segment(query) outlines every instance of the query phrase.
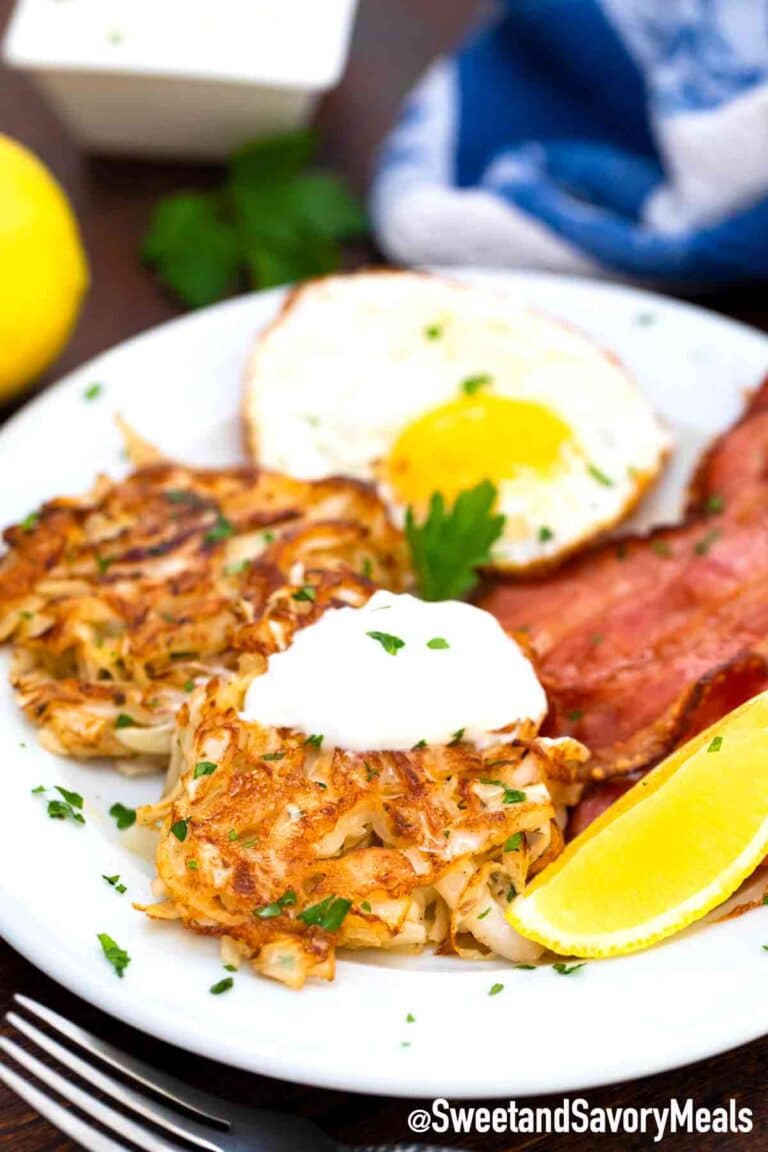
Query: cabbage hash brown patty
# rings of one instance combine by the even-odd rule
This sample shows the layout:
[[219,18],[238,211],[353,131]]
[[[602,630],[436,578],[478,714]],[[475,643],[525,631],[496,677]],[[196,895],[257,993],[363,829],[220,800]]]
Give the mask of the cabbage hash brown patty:
[[104,757],[132,758],[133,769],[161,764],[170,751],[174,717],[194,686],[214,672],[235,668],[253,623],[269,613],[279,634],[280,604],[286,601],[308,620],[343,594],[345,583],[369,593],[378,584],[400,590],[407,574],[403,542],[370,486],[340,477],[307,483],[254,467],[200,470],[157,459],[117,483],[102,477],[84,498],[56,498],[3,533],[9,549],[0,560],[0,640],[13,643],[11,679],[19,704],[39,730],[41,743],[51,751],[79,758]]
[[588,751],[575,740],[538,740],[532,724],[511,743],[499,743],[481,752],[459,740],[448,746],[427,746],[406,752],[356,752],[323,746],[322,735],[261,726],[240,717],[250,679],[266,670],[266,656],[253,635],[249,671],[214,678],[191,695],[179,712],[169,791],[160,803],[139,809],[139,822],[159,829],[157,903],[145,909],[152,918],[178,920],[196,932],[223,937],[223,961],[236,966],[247,957],[258,972],[298,989],[309,976],[333,980],[336,948],[420,948],[433,944],[440,952],[474,958],[496,955],[523,962],[535,959],[543,949],[515,934],[503,913],[516,892],[562,850],[563,838],[556,818],[581,789],[577,779]]

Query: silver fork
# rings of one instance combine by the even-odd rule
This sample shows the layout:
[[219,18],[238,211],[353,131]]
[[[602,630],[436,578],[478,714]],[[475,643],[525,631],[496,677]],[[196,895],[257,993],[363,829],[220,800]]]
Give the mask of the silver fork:
[[[328,1137],[312,1121],[287,1114],[248,1108],[226,1102],[155,1069],[97,1037],[34,1000],[17,994],[14,1003],[96,1062],[128,1078],[136,1088],[107,1073],[11,1009],[6,1015],[6,1022],[59,1065],[89,1086],[88,1090],[8,1037],[0,1037],[0,1050],[16,1064],[84,1115],[69,1109],[0,1060],[0,1080],[53,1125],[90,1152],[131,1152],[132,1147],[151,1152],[296,1152],[451,1152],[413,1143],[350,1148]],[[141,1123],[104,1103],[92,1090],[103,1094],[146,1122]]]

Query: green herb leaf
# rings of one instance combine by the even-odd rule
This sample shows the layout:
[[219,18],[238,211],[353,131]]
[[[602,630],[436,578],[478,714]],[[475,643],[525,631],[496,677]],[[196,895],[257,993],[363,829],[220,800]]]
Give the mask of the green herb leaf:
[[448,649],[450,646],[447,640],[441,637],[436,637],[431,639],[427,643],[427,648],[435,650],[441,650]]
[[117,715],[115,722],[115,728],[119,730],[128,727],[133,727],[137,726],[137,723],[129,714],[121,713]]
[[190,693],[194,690],[195,686],[194,680],[190,679],[185,682],[183,686],[183,691],[186,693]]
[[132,826],[136,821],[136,810],[125,806],[119,802],[112,805],[109,811],[109,815],[115,819],[118,830],[124,830]]
[[471,376],[467,378],[462,382],[461,387],[463,393],[468,396],[474,396],[479,390],[492,384],[492,378],[489,374],[485,373]]
[[193,773],[193,779],[212,774],[216,771],[218,766],[214,762],[208,761],[201,761],[196,763]]
[[576,964],[570,965],[563,962],[558,962],[553,965],[554,971],[561,975],[569,976],[584,968],[586,962],[581,962]]
[[504,983],[494,983],[489,990],[488,996],[494,996],[498,994],[504,990]]
[[405,642],[400,638],[390,634],[378,631],[370,631],[365,634],[380,643],[386,652],[393,655],[397,654],[398,650],[405,646]]
[[444,328],[442,324],[432,324],[424,327],[424,336],[429,340],[435,340],[440,338],[443,334]]
[[276,901],[262,906],[255,909],[253,913],[254,916],[265,919],[273,918],[280,915],[285,907],[291,906],[297,904],[297,897],[295,891],[289,889]]
[[450,741],[449,746],[455,746],[459,744],[462,740],[466,729],[462,727],[454,732]]
[[322,734],[313,734],[306,737],[304,741],[304,744],[319,750],[322,746],[323,740],[324,738]]
[[489,914],[491,910],[490,906],[486,907],[477,917],[478,920],[484,920]]
[[120,894],[124,894],[126,891],[126,885],[120,882],[120,878],[119,874],[112,876],[104,875],[103,873],[102,878]]
[[276,751],[274,752],[265,753],[261,756],[261,760],[267,762],[279,761],[284,759],[286,753],[283,751]]
[[83,395],[84,399],[91,401],[97,398],[103,392],[103,385],[99,382],[94,382],[85,389]]
[[292,594],[292,599],[296,601],[303,601],[316,602],[316,588],[310,585],[305,585]]
[[211,303],[230,293],[237,285],[241,260],[241,245],[236,224],[227,218],[226,202],[220,194],[205,194],[181,193],[162,200],[155,206],[148,231],[141,250],[142,259],[154,269],[161,283],[175,294],[189,307],[200,307]]
[[101,945],[104,954],[106,958],[113,967],[118,977],[122,978],[125,970],[130,962],[130,957],[127,952],[120,948],[118,944],[107,933],[99,933],[97,937]]
[[319,926],[330,933],[338,930],[343,922],[351,906],[351,901],[331,895],[319,903],[303,910],[298,916],[305,924],[312,926]]
[[405,527],[419,594],[424,600],[461,599],[476,586],[478,578],[476,570],[490,560],[492,546],[503,530],[505,518],[492,512],[497,494],[495,486],[487,480],[459,494],[451,509],[447,512],[442,494],[433,493],[426,519],[418,525],[412,507],[407,510]]
[[361,902],[361,909],[367,913],[372,913],[372,908],[370,902],[366,900]]
[[707,748],[707,752],[712,753],[718,752],[721,750],[723,743],[723,736],[716,735],[711,740]]
[[229,990],[233,987],[234,981],[232,976],[228,976],[215,983],[209,988],[209,992],[214,995],[219,995]]
[[39,511],[33,511],[26,516],[20,523],[20,527],[24,532],[29,533],[33,531],[39,523],[40,515]]
[[608,487],[614,486],[614,480],[601,470],[594,464],[588,464],[588,470],[593,479],[602,485]]
[[427,743],[425,739],[422,739],[412,746],[412,750],[420,750],[426,747]]
[[554,533],[551,528],[543,524],[538,531],[538,540],[543,543],[551,541],[554,537]]
[[521,847],[522,841],[522,832],[516,832],[508,837],[503,846],[503,852],[516,851]]
[[179,842],[185,841],[188,833],[188,823],[185,819],[181,819],[172,824],[170,831],[176,837]]
[[725,500],[721,495],[714,493],[707,498],[705,505],[705,510],[710,514],[718,514],[724,511],[725,507]]
[[233,535],[234,531],[234,527],[227,518],[219,514],[213,527],[203,535],[203,540],[207,543],[215,543],[227,539]]

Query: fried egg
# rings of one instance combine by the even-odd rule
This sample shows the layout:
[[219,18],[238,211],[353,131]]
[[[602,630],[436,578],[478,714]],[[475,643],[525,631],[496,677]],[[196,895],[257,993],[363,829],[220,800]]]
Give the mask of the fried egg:
[[671,445],[668,434],[621,363],[576,330],[517,304],[510,296],[420,273],[396,272],[333,277],[301,287],[291,295],[278,321],[257,340],[248,369],[245,410],[250,450],[260,463],[306,479],[340,473],[374,482],[399,523],[407,507],[424,516],[432,493],[441,491],[447,500],[487,479],[493,482],[506,525],[491,558],[496,567],[520,571],[557,560],[623,520],[659,473]]

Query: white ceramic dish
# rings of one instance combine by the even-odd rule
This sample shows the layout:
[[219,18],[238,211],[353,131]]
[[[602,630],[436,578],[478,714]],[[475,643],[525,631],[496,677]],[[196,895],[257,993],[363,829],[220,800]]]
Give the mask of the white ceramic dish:
[[[650,1073],[704,1057],[759,1036],[768,1029],[765,986],[768,907],[727,923],[694,930],[637,956],[590,964],[568,979],[551,970],[517,971],[498,961],[476,964],[433,957],[360,956],[340,961],[335,984],[312,984],[299,994],[243,971],[228,994],[212,997],[207,990],[222,974],[216,943],[143,918],[129,902],[148,898],[152,866],[146,855],[146,834],[118,833],[106,812],[115,799],[131,805],[160,793],[159,779],[126,780],[105,767],[73,764],[41,751],[7,688],[0,683],[0,754],[5,772],[0,818],[0,930],[15,947],[59,982],[117,1017],[179,1046],[252,1071],[317,1085],[405,1096],[510,1096],[573,1089]],[[19,518],[51,494],[85,489],[99,468],[114,474],[124,468],[112,415],[119,410],[147,437],[185,460],[204,463],[238,459],[240,443],[237,413],[242,367],[253,333],[275,315],[281,292],[244,297],[173,322],[116,348],[72,375],[28,406],[0,434],[3,476],[14,478],[0,493],[0,523]],[[701,310],[626,288],[556,277],[498,274],[488,278],[519,291],[527,300],[591,332],[626,361],[681,442],[675,463],[643,514],[646,520],[674,515],[688,468],[700,446],[737,415],[744,392],[768,370],[768,337]],[[85,795],[86,827],[51,821],[32,786],[59,782]],[[118,979],[101,954],[95,933],[109,932],[133,957],[123,980]],[[119,872],[129,891],[121,897],[100,877]],[[97,401],[84,401],[84,388],[97,379],[105,386]],[[487,995],[495,981],[505,984],[502,994]]]
[[2,49],[6,62],[30,74],[85,148],[99,151],[222,159],[248,139],[297,127],[308,120],[321,93],[337,84],[345,67],[357,0],[218,0],[214,3],[192,0],[66,0],[18,0]]

